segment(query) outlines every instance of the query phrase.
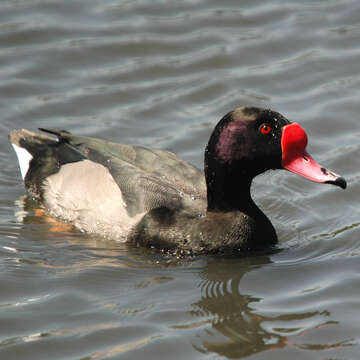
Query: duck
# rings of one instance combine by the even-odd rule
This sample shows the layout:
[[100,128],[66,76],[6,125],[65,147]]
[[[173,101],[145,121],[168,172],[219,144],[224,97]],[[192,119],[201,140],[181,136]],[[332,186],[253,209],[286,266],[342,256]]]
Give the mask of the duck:
[[250,188],[254,178],[267,170],[284,169],[317,183],[330,184],[345,189],[347,184],[343,177],[318,164],[306,151],[308,139],[306,133],[298,123],[292,122],[274,110],[255,107],[239,107],[226,114],[216,125],[205,148],[204,172],[169,151],[116,143],[90,137],[73,135],[69,131],[40,128],[41,133],[24,129],[14,130],[9,134],[9,140],[15,150],[26,189],[29,195],[40,203],[42,207],[49,215],[66,222],[85,232],[128,243],[183,255],[219,254],[242,254],[272,247],[278,242],[276,231],[268,218],[252,199]]

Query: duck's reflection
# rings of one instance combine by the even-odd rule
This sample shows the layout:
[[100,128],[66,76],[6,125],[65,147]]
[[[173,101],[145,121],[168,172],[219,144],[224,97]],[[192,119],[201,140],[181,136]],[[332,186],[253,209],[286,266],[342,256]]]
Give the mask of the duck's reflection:
[[[198,348],[199,351],[214,352],[231,358],[248,356],[259,351],[263,351],[267,344],[280,342],[279,337],[275,339],[273,334],[266,333],[261,326],[261,319],[252,311],[251,304],[260,301],[261,299],[245,294],[240,294],[240,282],[243,276],[250,271],[254,270],[271,261],[266,256],[245,258],[240,261],[230,260],[219,262],[219,260],[210,260],[207,266],[202,273],[203,280],[201,288],[202,294],[201,300],[195,304],[194,316],[210,316],[212,319],[212,327],[215,331],[203,340],[203,349]],[[217,335],[223,335],[223,339]]]
[[[203,279],[201,287],[202,296],[200,301],[195,304],[193,313],[194,317],[206,317],[211,319],[211,330],[207,330],[201,337],[201,346],[193,345],[198,351],[206,353],[215,353],[230,358],[242,358],[268,350],[274,350],[289,346],[311,350],[314,344],[308,345],[298,344],[296,337],[327,325],[333,325],[338,322],[328,320],[330,315],[327,311],[299,312],[294,313],[290,310],[285,312],[274,311],[274,315],[264,315],[256,311],[258,303],[265,299],[251,294],[257,291],[242,289],[242,283],[245,275],[258,270],[259,285],[253,287],[258,289],[260,284],[268,288],[273,285],[265,279],[261,279],[261,273],[271,262],[269,256],[257,256],[240,259],[226,259],[222,261],[218,259],[211,259],[201,274]],[[316,344],[314,350],[325,350],[352,345],[343,343],[337,344]],[[311,326],[301,324],[312,322]]]

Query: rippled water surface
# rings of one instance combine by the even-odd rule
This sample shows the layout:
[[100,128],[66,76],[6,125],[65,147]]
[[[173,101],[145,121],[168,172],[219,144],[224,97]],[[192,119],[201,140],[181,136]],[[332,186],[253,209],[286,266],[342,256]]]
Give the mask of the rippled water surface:
[[[0,152],[2,168],[0,175],[0,359],[196,359],[211,358],[234,359],[358,359],[360,351],[360,296],[359,193],[360,3],[354,0],[304,1],[213,1],[79,0],[67,1],[45,0],[1,0],[0,5],[0,75],[1,133]],[[273,108],[304,127],[309,135],[309,151],[319,162],[341,174],[348,180],[348,190],[312,183],[284,171],[270,172],[256,179],[253,189],[254,197],[273,222],[280,240],[277,253],[235,259],[209,257],[181,260],[83,234],[60,226],[37,212],[32,203],[24,204],[24,190],[15,156],[7,141],[10,129],[46,127],[66,129],[75,133],[105,138],[110,140],[171,150],[201,168],[204,146],[215,123],[228,111],[239,105],[253,105]]]

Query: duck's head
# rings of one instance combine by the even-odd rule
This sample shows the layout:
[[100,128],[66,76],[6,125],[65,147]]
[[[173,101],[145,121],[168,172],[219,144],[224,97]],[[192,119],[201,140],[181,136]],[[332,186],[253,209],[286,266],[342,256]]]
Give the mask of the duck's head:
[[[336,185],[344,189],[346,188],[346,182],[344,178],[318,164],[306,151],[307,141],[307,135],[298,123],[292,123],[279,113],[271,110],[253,107],[238,108],[224,116],[216,126],[211,136],[205,152],[205,172],[208,189],[208,197],[209,205],[211,209],[211,192],[215,193],[215,203],[220,201],[219,197],[223,196],[226,198],[230,196],[229,191],[233,191],[232,197],[236,197],[236,187],[249,187],[253,178],[257,175],[270,169],[285,169],[316,182]],[[226,187],[226,189],[220,190],[219,186]]]

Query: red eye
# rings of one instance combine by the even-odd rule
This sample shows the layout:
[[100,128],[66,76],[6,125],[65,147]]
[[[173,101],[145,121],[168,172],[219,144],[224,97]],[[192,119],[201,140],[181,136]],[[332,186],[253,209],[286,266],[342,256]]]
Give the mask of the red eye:
[[266,124],[262,124],[260,127],[260,129],[259,129],[262,134],[266,134],[265,135],[270,133],[272,129],[271,128],[270,126]]

